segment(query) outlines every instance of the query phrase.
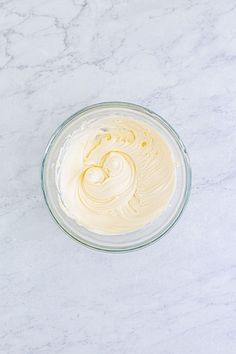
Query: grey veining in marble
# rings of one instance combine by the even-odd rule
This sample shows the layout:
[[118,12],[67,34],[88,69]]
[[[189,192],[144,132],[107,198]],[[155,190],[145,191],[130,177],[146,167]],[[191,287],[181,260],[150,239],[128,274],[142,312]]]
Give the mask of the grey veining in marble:
[[[150,354],[236,354],[236,87],[236,5],[234,0],[119,0],[21,0],[1,0],[0,5],[0,153],[1,157],[0,196],[0,354]],[[189,205],[176,227],[158,243],[141,251],[120,255],[105,254],[89,250],[66,237],[52,221],[44,203],[40,187],[40,165],[44,149],[53,131],[65,118],[86,105],[111,100],[129,101],[146,106],[163,116],[176,128],[188,148],[193,172],[193,187]]]

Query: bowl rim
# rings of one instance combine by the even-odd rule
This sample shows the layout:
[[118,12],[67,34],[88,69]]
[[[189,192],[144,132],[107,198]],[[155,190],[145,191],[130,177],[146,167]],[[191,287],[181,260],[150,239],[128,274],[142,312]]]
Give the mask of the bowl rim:
[[[64,232],[66,234],[74,240],[87,247],[94,250],[115,253],[123,253],[137,250],[148,246],[158,241],[170,231],[176,224],[180,218],[189,200],[192,182],[192,174],[189,157],[185,146],[180,137],[173,127],[161,116],[153,111],[138,104],[121,101],[108,101],[106,102],[102,102],[87,106],[81,109],[73,114],[59,125],[52,135],[45,149],[41,165],[41,186],[45,202],[53,219],[56,223]],[[96,110],[98,108],[124,108],[144,113],[152,117],[164,126],[174,139],[179,147],[183,158],[186,175],[185,189],[181,203],[174,217],[166,226],[161,233],[157,233],[153,239],[146,242],[144,241],[141,245],[131,246],[123,248],[109,248],[102,245],[100,246],[84,242],[84,241],[76,237],[60,223],[49,204],[47,196],[45,179],[44,176],[46,162],[50,151],[56,139],[67,125],[84,113],[92,110]],[[77,234],[79,238],[81,234]]]

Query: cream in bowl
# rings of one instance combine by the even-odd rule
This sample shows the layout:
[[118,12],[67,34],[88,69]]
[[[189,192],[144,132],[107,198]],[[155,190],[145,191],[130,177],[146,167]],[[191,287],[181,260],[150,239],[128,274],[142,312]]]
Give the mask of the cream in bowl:
[[68,119],[56,130],[47,147],[42,165],[42,187],[45,199],[51,213],[55,220],[66,233],[78,241],[95,249],[118,252],[136,249],[152,243],[168,232],[176,223],[182,213],[189,196],[191,184],[191,172],[187,152],[180,138],[169,124],[157,114],[137,105],[119,102],[111,102],[94,105],[81,110]]
[[79,129],[69,136],[62,147],[57,161],[55,177],[61,205],[65,213],[79,224],[92,231],[102,234],[117,234],[129,232],[136,230],[151,222],[166,209],[175,187],[175,165],[170,148],[167,143],[154,128],[143,122],[126,117],[110,117],[93,122],[84,129]]

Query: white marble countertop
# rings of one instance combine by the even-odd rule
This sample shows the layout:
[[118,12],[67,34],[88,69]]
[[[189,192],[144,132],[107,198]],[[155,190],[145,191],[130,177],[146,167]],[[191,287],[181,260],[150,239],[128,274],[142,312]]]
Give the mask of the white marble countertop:
[[[236,350],[236,138],[236,6],[234,0],[146,0],[127,1],[93,0],[1,0],[0,5],[0,110],[1,117],[0,144],[1,163],[0,186],[0,353],[7,354],[191,354],[234,354]],[[193,184],[191,198],[184,215],[174,229],[159,242],[141,251],[118,255],[102,253],[87,249],[63,234],[51,218],[43,200],[40,185],[40,165],[45,146],[56,127],[71,114],[89,104],[113,100],[129,101],[146,106],[163,116],[175,127],[188,148],[193,172]]]

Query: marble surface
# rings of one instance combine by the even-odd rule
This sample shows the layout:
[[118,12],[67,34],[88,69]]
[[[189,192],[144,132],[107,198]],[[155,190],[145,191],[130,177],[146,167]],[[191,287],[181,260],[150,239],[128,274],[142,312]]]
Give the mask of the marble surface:
[[[1,115],[0,146],[1,161],[0,190],[0,354],[147,354],[151,353],[166,354],[234,354],[236,350],[236,222],[235,214],[236,194],[236,6],[234,0],[146,0],[125,1],[95,0],[1,0],[0,5],[0,111]],[[176,128],[188,148],[193,172],[193,185],[191,199],[183,217],[174,229],[158,243],[141,251],[119,255],[100,253],[81,246],[62,233],[52,220],[43,200],[40,185],[40,165],[45,146],[54,130],[65,118],[86,105],[109,100],[129,101],[146,106],[163,116]]]

